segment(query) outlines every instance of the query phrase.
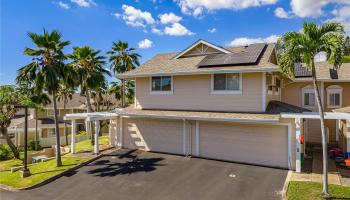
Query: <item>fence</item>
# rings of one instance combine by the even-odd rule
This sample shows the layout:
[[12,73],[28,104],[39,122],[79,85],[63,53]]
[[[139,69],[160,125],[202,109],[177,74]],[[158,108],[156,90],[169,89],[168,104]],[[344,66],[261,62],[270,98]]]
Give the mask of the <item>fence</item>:
[[[44,147],[51,147],[51,146],[56,144],[56,137],[50,137],[46,138],[41,138],[39,139],[40,143],[41,146]],[[88,138],[88,136],[84,135],[82,136],[76,136],[76,139],[75,137],[76,142],[81,142],[79,141],[87,140]],[[68,145],[66,144],[66,140],[65,136],[61,136],[60,139],[61,146],[62,145]],[[72,143],[71,142],[71,137],[72,136],[68,135],[68,144]]]

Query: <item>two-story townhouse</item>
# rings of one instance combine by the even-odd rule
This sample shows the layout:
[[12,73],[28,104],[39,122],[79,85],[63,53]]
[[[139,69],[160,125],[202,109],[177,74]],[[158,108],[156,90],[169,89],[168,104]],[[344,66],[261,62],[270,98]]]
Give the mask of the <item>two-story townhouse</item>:
[[[41,108],[36,110],[32,109],[29,110],[28,131],[28,140],[38,140],[41,146],[47,147],[55,144],[55,129],[53,103],[51,100],[51,103]],[[86,105],[85,107],[86,98],[78,93],[73,94],[71,99],[68,99],[65,106],[63,100],[57,102],[58,115],[59,127],[59,131],[61,138],[61,144],[65,146],[66,142],[64,136],[64,127],[65,127],[63,118],[66,114],[73,113],[82,113],[86,112]],[[14,119],[11,124],[9,128],[9,133],[14,135],[14,141],[17,146],[23,146],[24,142],[24,118],[23,116],[20,118]],[[105,96],[105,105],[100,105],[105,109],[111,110],[116,107],[117,103],[114,97],[110,96]],[[85,120],[77,120],[76,125],[76,130],[77,132],[85,130]],[[68,122],[66,123],[67,133],[70,134],[71,124]],[[91,100],[93,108],[97,107],[93,99]],[[107,132],[106,127],[103,127],[102,131]],[[36,136],[36,129],[39,132]]]
[[[191,156],[291,169],[301,171],[302,156],[305,151],[306,142],[310,143],[320,143],[320,134],[317,121],[319,116],[315,107],[313,92],[309,75],[305,69],[296,66],[296,78],[291,79],[281,73],[278,65],[275,44],[255,44],[247,46],[228,48],[223,48],[200,39],[181,52],[158,54],[134,70],[118,75],[122,79],[135,81],[135,104],[127,108],[117,109],[111,113],[69,114],[64,118],[74,123],[78,118],[97,123],[101,120],[110,120],[110,144],[126,148]],[[336,73],[328,68],[323,68],[324,63],[319,63],[316,68],[323,94],[324,103],[331,144],[337,144],[332,132],[343,132],[343,137],[339,142],[350,148],[350,124],[344,120],[350,120],[350,115],[341,110],[333,113],[336,108],[348,105],[349,82],[350,78],[349,64],[345,64],[341,69],[337,71],[339,80],[329,79]],[[95,153],[98,153],[98,145],[95,145]],[[72,142],[73,153],[75,147]]]

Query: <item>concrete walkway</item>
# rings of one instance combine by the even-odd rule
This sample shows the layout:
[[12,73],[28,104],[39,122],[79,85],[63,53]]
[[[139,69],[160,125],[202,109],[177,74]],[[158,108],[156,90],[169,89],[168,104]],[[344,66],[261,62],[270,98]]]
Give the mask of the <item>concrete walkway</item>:
[[[304,181],[321,182],[323,181],[323,177],[322,173],[323,168],[322,159],[322,149],[316,148],[314,148],[312,152],[313,152],[313,156],[312,161],[310,160],[305,160],[305,166],[303,170],[303,173],[299,173],[293,172],[291,178],[292,181]],[[350,179],[345,177],[341,177],[337,168],[336,165],[335,161],[329,158],[328,163],[329,171],[328,176],[329,184],[342,185],[350,185]],[[312,162],[308,164],[307,162]]]

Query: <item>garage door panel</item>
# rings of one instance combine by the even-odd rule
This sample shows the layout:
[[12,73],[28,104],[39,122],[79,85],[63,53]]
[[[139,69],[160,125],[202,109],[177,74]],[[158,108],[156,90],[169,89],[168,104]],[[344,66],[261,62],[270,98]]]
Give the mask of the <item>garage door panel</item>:
[[288,157],[287,148],[288,144],[287,137],[287,128],[283,126],[257,125],[218,123],[201,123],[200,128],[200,156],[209,158],[240,162],[279,167],[288,167]]
[[178,121],[166,120],[158,120],[136,119],[127,119],[124,123],[124,133],[123,146],[127,148],[153,151],[169,153],[174,153],[178,154],[182,153],[182,123]]

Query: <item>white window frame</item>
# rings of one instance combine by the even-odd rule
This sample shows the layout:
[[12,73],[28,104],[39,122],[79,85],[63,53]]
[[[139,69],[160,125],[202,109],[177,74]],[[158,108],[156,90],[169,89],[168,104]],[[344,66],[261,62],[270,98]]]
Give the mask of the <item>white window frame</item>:
[[[48,127],[47,132],[48,137],[55,137],[56,136],[55,133],[55,128],[49,128]],[[53,133],[52,131],[53,129]]]
[[[47,109],[46,112],[47,112],[47,116],[50,117],[54,117],[54,110],[52,109]],[[60,111],[61,110],[57,109],[58,113],[57,112],[59,118],[60,115]],[[51,116],[49,113],[49,111],[52,111],[53,113]]]
[[[328,87],[327,88],[327,107],[330,108],[338,108],[342,107],[342,98],[343,88],[340,86],[336,85],[332,85]],[[339,105],[330,105],[330,95],[333,94],[339,94]]]
[[[242,95],[242,73],[214,73],[216,74],[211,74],[211,94],[233,94]],[[214,90],[214,75],[217,74],[239,74],[239,90]]]
[[[302,87],[302,107],[307,108],[315,108],[316,106],[316,97],[313,86],[309,85],[307,87],[306,85],[303,89]],[[314,106],[306,105],[305,104],[305,94],[307,93],[311,93],[315,95],[315,99]]]
[[150,95],[173,95],[173,91],[174,87],[173,84],[174,86],[173,80],[173,76],[169,76],[171,77],[171,90],[169,91],[153,91],[152,88],[152,78],[155,77],[169,77],[167,76],[152,76],[150,77],[149,78],[149,87]]

